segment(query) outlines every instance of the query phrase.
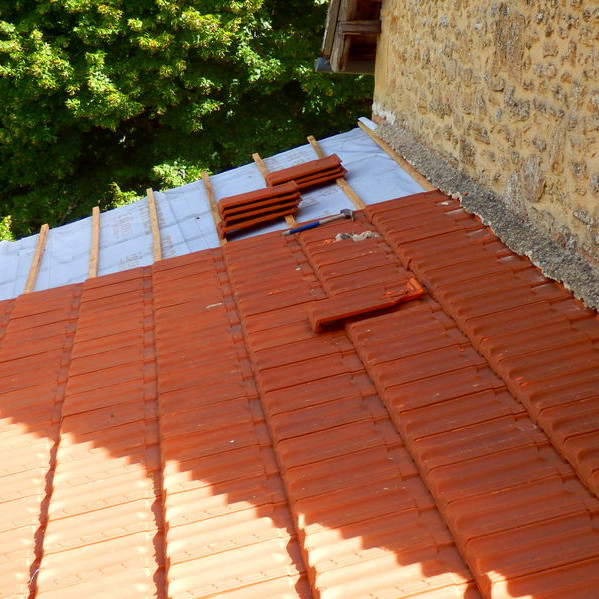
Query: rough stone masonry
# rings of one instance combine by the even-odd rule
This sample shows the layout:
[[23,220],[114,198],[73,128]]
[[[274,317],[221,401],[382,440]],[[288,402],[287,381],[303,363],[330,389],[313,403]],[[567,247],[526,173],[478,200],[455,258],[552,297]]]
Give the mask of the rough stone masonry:
[[387,2],[382,2],[382,32],[378,44],[373,113],[383,125],[380,129],[383,137],[444,191],[470,198],[463,203],[493,225],[511,230],[497,232],[511,245],[524,245],[516,239],[516,230],[530,238],[529,247],[513,248],[530,255],[550,275],[562,281],[590,305],[599,306],[599,124],[599,2],[576,0],[512,0],[508,2],[491,2],[480,0],[422,0],[418,2]]

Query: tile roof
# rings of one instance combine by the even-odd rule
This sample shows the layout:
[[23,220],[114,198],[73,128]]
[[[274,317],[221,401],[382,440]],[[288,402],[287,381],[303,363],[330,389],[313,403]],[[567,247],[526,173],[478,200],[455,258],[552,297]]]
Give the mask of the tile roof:
[[[438,191],[368,206],[353,223],[341,220],[291,237],[271,233],[69,286],[24,295],[0,303],[0,587],[2,597],[244,598],[377,597],[475,598],[480,597],[589,598],[599,582],[599,419],[599,319],[556,283],[546,279],[529,261],[508,251],[480,221]],[[404,302],[386,301],[407,290],[425,289]],[[312,329],[317,315],[332,316]]]

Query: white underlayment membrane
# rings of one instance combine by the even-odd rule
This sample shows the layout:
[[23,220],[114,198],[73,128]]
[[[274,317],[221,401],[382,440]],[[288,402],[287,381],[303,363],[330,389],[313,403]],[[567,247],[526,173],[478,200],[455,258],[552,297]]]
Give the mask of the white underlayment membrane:
[[[319,141],[325,154],[337,153],[347,171],[346,180],[366,204],[373,204],[423,191],[421,187],[360,129],[356,129]],[[164,259],[220,246],[203,182],[197,181],[187,185],[155,194]],[[103,275],[152,264],[153,247],[147,198],[135,203],[103,213],[100,217],[100,244],[98,274]],[[88,275],[91,245],[92,218],[88,217],[49,231],[35,287],[36,291],[84,281]],[[12,298],[23,292],[39,235],[35,235],[12,242],[0,242],[0,300]],[[333,183],[302,194],[297,220],[303,222],[338,213],[342,208],[355,208],[338,186]],[[265,183],[256,165],[252,163],[210,177],[216,200],[229,196],[262,188]],[[318,158],[311,146],[307,144],[264,159],[267,170],[273,171]],[[287,229],[286,223],[282,220],[252,231],[244,236],[253,236],[272,231]],[[374,130],[377,126],[370,120],[362,118],[362,122]]]

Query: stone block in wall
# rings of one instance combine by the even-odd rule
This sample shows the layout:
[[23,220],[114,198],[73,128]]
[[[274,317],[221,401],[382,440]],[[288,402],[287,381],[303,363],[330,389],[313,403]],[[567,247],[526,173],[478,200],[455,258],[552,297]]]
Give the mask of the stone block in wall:
[[493,71],[507,71],[519,81],[522,74],[522,66],[524,55],[524,36],[526,32],[526,20],[524,16],[514,12],[509,9],[507,3],[500,4],[495,23],[493,66]]

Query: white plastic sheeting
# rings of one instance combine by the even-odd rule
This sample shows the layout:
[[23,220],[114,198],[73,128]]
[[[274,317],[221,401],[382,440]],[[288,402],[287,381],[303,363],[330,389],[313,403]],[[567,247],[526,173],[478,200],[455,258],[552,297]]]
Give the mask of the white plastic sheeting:
[[[319,141],[326,154],[337,153],[347,171],[346,180],[367,205],[420,192],[422,188],[361,130],[356,129]],[[164,259],[220,246],[203,181],[197,181],[187,185],[155,194]],[[153,247],[147,198],[135,203],[103,213],[100,218],[100,245],[98,274],[103,275],[152,264]],[[35,287],[35,291],[83,281],[87,278],[90,258],[92,222],[91,217],[49,231]],[[14,242],[0,242],[0,300],[15,297],[23,291],[38,238],[34,235]],[[337,213],[344,208],[353,208],[352,203],[335,183],[302,194],[297,221],[302,222]],[[232,195],[262,188],[265,184],[256,164],[249,164],[211,177],[216,200]],[[263,159],[269,172],[317,158],[309,144]],[[245,234],[251,236],[286,228],[286,223],[282,220]],[[360,120],[373,129],[377,126],[367,119]]]

